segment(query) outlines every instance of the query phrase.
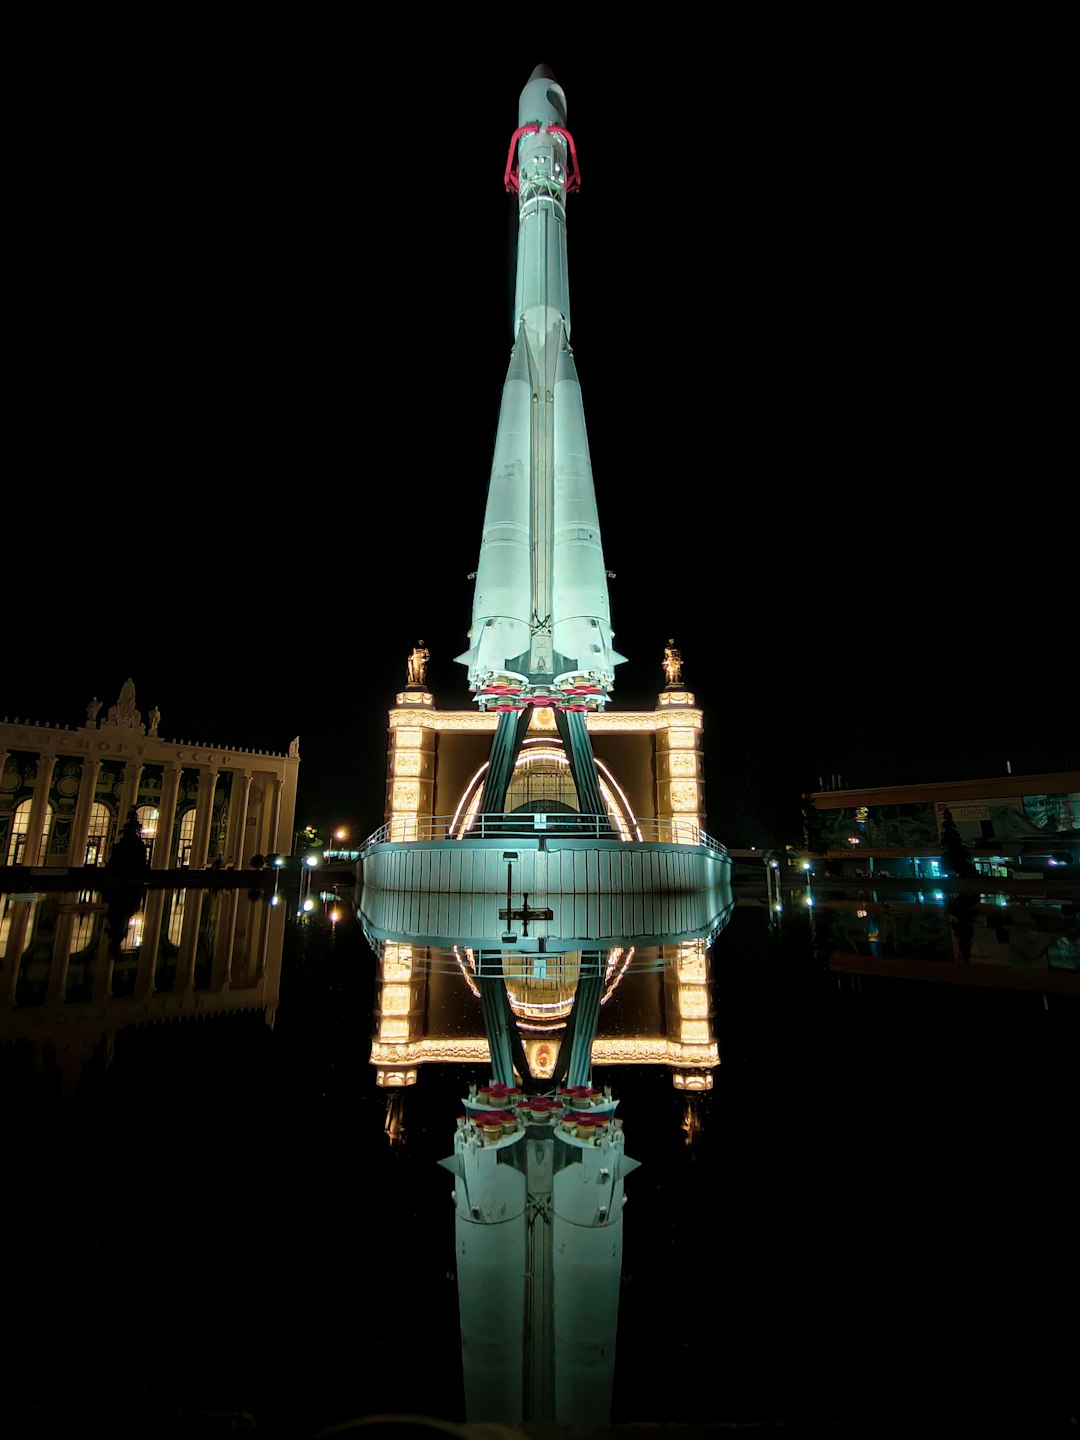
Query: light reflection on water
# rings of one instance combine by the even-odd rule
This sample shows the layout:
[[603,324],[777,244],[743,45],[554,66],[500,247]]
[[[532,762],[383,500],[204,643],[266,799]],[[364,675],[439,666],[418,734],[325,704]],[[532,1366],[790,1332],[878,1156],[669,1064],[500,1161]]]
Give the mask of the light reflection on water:
[[[1,1056],[8,1157],[4,1219],[12,1250],[8,1291],[20,1322],[10,1349],[9,1419],[44,1403],[94,1415],[237,1409],[293,1434],[352,1415],[405,1408],[464,1418],[448,1175],[440,1171],[466,1082],[486,1077],[482,1063],[422,1065],[416,1086],[389,1105],[368,1064],[375,1001],[374,962],[349,911],[332,927],[320,913],[288,928],[242,891],[169,899],[125,932],[108,972],[100,961],[104,919],[50,895],[19,919],[18,902],[4,906],[4,945],[25,941],[13,1004],[6,962]],[[958,959],[947,906],[818,894],[813,914],[793,903],[777,918],[758,897],[743,896],[711,953],[713,1023],[720,1056],[712,1095],[678,1095],[663,1065],[622,1065],[610,1072],[638,1170],[628,1181],[613,1420],[795,1419],[964,1412],[1054,1418],[1063,1415],[1077,1323],[1052,1297],[1076,1293],[1077,1265],[1068,1230],[1080,1032],[1077,993],[875,979],[870,963],[916,961],[969,975],[983,968],[1067,981],[1076,976],[1075,917],[1027,903],[975,908],[970,960]],[[92,1317],[57,1348],[57,1303]],[[471,1016],[460,986],[437,1023],[464,1027]],[[139,944],[156,926],[159,939],[152,994]],[[63,990],[49,957],[68,946]],[[859,956],[860,971],[838,969],[838,955]],[[1031,1254],[1037,1216],[1040,1264]]]

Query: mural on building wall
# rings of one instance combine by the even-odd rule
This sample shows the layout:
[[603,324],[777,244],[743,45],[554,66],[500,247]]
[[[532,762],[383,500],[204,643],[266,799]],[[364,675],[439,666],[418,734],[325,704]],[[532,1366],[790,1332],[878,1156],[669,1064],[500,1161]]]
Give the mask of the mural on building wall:
[[909,851],[940,845],[943,814],[948,808],[962,838],[967,841],[1011,840],[1027,838],[1042,838],[1049,834],[1076,835],[1080,829],[1080,794],[1065,793],[1050,795],[1033,795],[966,801],[943,801],[823,810],[820,815],[828,847],[849,850],[854,839],[867,848]]
[[829,848],[850,849],[853,836],[868,848],[910,850],[937,845],[939,837],[932,804],[925,803],[917,805],[890,805],[875,807],[868,813],[865,808],[855,809],[828,810],[823,812],[825,839]]
[[1075,832],[1080,814],[1080,795],[1063,793],[1052,795],[1029,795],[963,803],[936,802],[935,809],[939,835],[943,815],[946,808],[950,810],[962,838],[978,840],[1003,840],[1044,837],[1048,834],[1069,834]]

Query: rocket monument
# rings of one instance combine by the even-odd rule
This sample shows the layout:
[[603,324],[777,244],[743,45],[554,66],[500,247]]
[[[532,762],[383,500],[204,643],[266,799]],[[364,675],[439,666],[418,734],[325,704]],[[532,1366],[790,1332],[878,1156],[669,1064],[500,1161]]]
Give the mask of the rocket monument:
[[603,814],[584,717],[605,705],[614,685],[614,667],[625,658],[613,649],[605,566],[580,387],[571,350],[565,200],[579,183],[576,149],[566,123],[566,97],[549,69],[538,65],[522,91],[505,172],[506,187],[517,192],[519,209],[513,348],[502,396],[476,579],[469,649],[457,659],[468,666],[469,685],[480,708],[500,712],[483,806],[484,812],[499,813],[533,705],[553,708],[584,813]]

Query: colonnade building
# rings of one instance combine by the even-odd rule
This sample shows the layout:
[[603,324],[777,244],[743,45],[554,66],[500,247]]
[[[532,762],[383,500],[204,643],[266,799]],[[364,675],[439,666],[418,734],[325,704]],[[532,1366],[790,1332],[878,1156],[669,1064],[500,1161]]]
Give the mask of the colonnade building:
[[131,809],[136,811],[152,869],[201,868],[214,862],[243,869],[254,855],[291,851],[299,761],[298,738],[285,754],[162,739],[158,734],[160,714],[155,708],[144,725],[130,679],[102,719],[98,700],[90,703],[85,724],[74,729],[22,720],[0,722],[0,865],[37,868],[103,866]]

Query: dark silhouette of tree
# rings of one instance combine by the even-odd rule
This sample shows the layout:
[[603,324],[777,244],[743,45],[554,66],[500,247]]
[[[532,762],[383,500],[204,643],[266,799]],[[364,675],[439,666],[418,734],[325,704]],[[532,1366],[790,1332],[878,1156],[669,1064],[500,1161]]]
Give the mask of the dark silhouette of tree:
[[948,874],[966,878],[974,877],[977,873],[969,851],[962,838],[954,821],[950,810],[946,808],[943,813],[941,835],[943,849],[940,859],[941,866]]

